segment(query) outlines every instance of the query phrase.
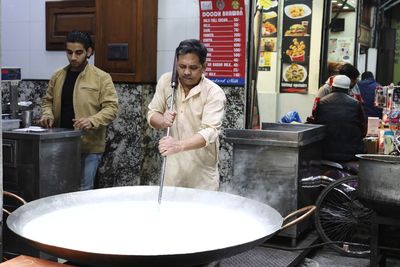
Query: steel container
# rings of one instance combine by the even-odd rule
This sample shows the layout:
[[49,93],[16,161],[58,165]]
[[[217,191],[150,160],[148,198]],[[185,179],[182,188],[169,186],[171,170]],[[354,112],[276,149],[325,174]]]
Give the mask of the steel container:
[[365,205],[381,213],[392,213],[400,210],[400,157],[396,156],[386,155],[364,154],[356,155],[359,159],[359,182],[357,190],[359,198],[362,200]]
[[[105,267],[148,266],[195,266],[235,255],[250,249],[262,243],[269,237],[284,227],[289,227],[294,221],[282,226],[284,220],[279,213],[268,205],[252,200],[226,193],[186,188],[165,187],[161,205],[157,203],[158,187],[152,186],[137,186],[133,187],[118,187],[69,193],[43,198],[30,202],[17,209],[8,217],[7,224],[10,229],[34,247],[51,254],[86,266]],[[297,220],[312,213],[315,207],[306,207],[284,218],[288,219],[308,209],[309,211]]]

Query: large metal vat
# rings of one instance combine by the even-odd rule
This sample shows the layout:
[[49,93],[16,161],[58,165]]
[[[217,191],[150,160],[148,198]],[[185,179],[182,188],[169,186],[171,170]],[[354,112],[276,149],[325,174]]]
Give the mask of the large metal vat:
[[68,193],[39,199],[28,203],[12,213],[7,220],[8,227],[33,246],[56,256],[87,266],[105,267],[152,266],[197,266],[244,252],[260,244],[282,227],[283,217],[268,205],[238,196],[219,192],[177,187],[165,187],[161,204],[157,202],[159,186],[127,186]]
[[[320,125],[263,123],[262,130],[236,129],[226,129],[226,141],[233,144],[232,176],[221,184],[221,190],[240,195],[266,203],[284,215],[307,205],[314,204],[320,190],[304,189],[300,187],[299,180],[306,177],[319,175],[319,164],[321,157],[321,146],[325,127]],[[292,238],[292,242],[313,223],[305,221],[280,233],[280,235]]]
[[392,216],[399,214],[400,208],[400,156],[365,154],[361,154],[356,156],[359,158],[359,182],[357,190],[359,198],[362,200],[365,205],[380,213],[385,213]]

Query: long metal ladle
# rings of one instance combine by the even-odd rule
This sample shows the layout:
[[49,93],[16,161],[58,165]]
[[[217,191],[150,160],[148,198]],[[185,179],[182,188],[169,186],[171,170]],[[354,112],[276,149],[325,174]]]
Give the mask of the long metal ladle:
[[[178,75],[176,70],[177,60],[177,55],[175,54],[173,67],[171,81],[172,94],[170,102],[170,106],[169,111],[173,111],[174,97],[178,82]],[[165,170],[166,166],[167,156],[163,157],[163,162],[162,166],[160,184],[159,189],[158,200],[158,204],[161,204],[162,194],[164,184],[165,174]],[[170,127],[168,127],[167,130],[166,137],[170,136]]]

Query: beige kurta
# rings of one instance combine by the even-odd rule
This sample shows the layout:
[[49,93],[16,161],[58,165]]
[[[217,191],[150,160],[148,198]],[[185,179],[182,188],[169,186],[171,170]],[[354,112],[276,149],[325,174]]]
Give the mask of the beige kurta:
[[[168,156],[167,158],[165,174],[165,185],[195,188],[210,190],[217,190],[219,185],[218,161],[219,147],[219,134],[221,127],[225,109],[226,99],[224,92],[217,84],[202,76],[200,83],[190,90],[189,94],[185,98],[183,88],[179,85],[176,91],[174,109],[177,113],[174,123],[170,131],[171,136],[179,140],[182,140],[190,137],[197,133],[203,136],[206,142],[206,146],[202,148],[183,152]],[[166,73],[159,79],[154,97],[148,107],[147,119],[149,123],[152,115],[157,112],[163,114],[168,108],[172,91],[171,84],[171,73]]]

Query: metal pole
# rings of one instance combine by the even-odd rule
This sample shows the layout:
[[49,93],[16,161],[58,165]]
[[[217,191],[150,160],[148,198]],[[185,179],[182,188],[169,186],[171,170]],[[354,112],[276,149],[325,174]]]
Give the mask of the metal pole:
[[396,0],[389,0],[385,2],[378,7],[380,9],[382,9],[389,4],[390,4]]
[[248,50],[247,57],[247,73],[245,91],[245,121],[244,119],[245,128],[251,128],[247,125],[250,125],[250,108],[251,91],[253,80],[254,57],[254,23],[254,19],[255,13],[253,16],[253,1],[250,1],[249,6],[249,13],[248,11],[249,17],[248,36],[249,41],[247,45]]
[[389,5],[390,6],[384,7],[384,11],[387,11],[388,10],[399,3],[400,3],[400,0],[393,2]]
[[[177,85],[178,76],[177,73],[176,69],[177,61],[177,54],[175,54],[173,68],[171,80],[172,95],[171,97],[169,111],[173,111],[174,98]],[[165,174],[165,170],[166,166],[167,156],[163,157],[163,162],[162,166],[160,183],[159,190],[158,199],[158,203],[161,204],[162,194],[164,184]],[[166,137],[170,136],[170,127],[168,127]]]
[[323,24],[322,43],[320,53],[321,53],[320,62],[320,71],[319,84],[324,84],[327,78],[329,73],[328,68],[328,48],[330,31],[331,11],[331,0],[329,0],[325,2],[324,7],[323,20]]
[[254,106],[256,102],[257,98],[257,88],[258,74],[258,70],[260,51],[261,35],[261,31],[263,11],[263,7],[256,6],[255,13],[253,20],[253,25],[255,25],[255,20],[258,14],[258,20],[256,26],[257,31],[253,28],[251,32],[253,36],[253,41],[251,44],[253,47],[252,53],[250,53],[250,58],[249,63],[250,61],[251,67],[249,73],[250,77],[248,87],[250,92],[248,93],[249,99],[245,102],[250,106],[246,108],[248,113],[246,115],[247,119],[246,128],[251,129],[253,125]]

